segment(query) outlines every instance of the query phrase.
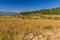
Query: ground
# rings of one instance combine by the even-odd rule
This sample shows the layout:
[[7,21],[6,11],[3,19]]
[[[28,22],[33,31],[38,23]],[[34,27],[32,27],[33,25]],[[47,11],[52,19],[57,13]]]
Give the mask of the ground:
[[15,17],[0,17],[0,39],[3,40],[7,40],[5,39],[10,40],[60,40],[60,20],[46,19],[23,19]]

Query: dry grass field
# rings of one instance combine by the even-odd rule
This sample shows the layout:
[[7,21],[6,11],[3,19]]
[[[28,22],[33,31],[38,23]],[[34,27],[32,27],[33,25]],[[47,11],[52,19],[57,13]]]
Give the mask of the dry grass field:
[[46,19],[23,19],[15,17],[5,16],[2,17],[1,15],[0,20],[0,40],[60,40],[60,20],[56,20]]

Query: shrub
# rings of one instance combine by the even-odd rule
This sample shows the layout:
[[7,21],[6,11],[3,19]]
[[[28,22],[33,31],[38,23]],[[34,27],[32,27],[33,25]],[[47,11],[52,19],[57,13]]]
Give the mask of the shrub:
[[32,40],[29,38],[24,38],[24,40]]
[[51,19],[51,17],[48,17],[48,19]]
[[49,30],[53,28],[54,27],[49,25],[47,26],[42,27],[47,30]]
[[3,40],[2,36],[1,38],[0,36],[0,40]]
[[39,16],[44,19],[46,18],[43,16]]

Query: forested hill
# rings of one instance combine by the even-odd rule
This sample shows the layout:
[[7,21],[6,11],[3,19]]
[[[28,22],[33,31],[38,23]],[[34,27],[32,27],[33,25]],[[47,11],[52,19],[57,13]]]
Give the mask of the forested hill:
[[60,15],[60,7],[57,8],[47,9],[45,9],[36,11],[28,12],[22,12],[17,15],[21,14],[19,15],[25,15],[36,14],[42,14],[51,15],[49,14],[54,15]]

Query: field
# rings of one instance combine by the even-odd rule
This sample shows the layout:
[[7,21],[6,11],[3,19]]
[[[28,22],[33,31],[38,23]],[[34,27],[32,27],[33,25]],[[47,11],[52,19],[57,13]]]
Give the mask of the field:
[[46,19],[23,19],[11,16],[1,16],[0,19],[0,40],[60,40],[60,20]]

